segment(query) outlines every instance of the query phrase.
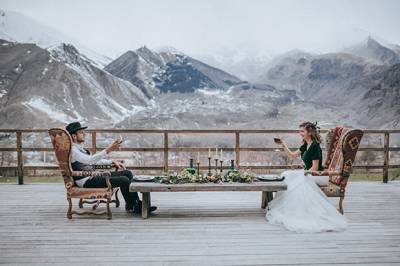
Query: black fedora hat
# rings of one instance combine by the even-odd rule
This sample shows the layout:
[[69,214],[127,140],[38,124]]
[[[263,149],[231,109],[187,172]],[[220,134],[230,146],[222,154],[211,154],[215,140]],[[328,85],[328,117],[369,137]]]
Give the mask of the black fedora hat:
[[80,123],[81,122],[73,122],[71,123],[66,126],[66,130],[70,133],[68,134],[73,134],[79,130],[84,129],[88,128],[87,127],[83,127]]

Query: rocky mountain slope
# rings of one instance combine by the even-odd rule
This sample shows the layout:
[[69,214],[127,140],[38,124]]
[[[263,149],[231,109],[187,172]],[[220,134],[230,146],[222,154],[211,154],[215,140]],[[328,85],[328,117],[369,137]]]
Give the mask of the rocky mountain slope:
[[366,40],[357,45],[348,48],[343,51],[346,53],[353,54],[353,55],[361,57],[372,62],[372,63],[379,64],[392,65],[400,62],[400,54],[397,52],[395,47],[391,48],[385,46],[380,43],[374,39],[369,36]]
[[335,109],[344,109],[356,111],[361,114],[357,122],[362,125],[372,127],[397,127],[400,121],[400,101],[398,96],[400,88],[398,84],[400,80],[397,74],[398,70],[398,56],[396,52],[380,44],[375,40],[368,38],[365,45],[359,45],[357,50],[353,48],[354,55],[348,52],[314,55],[301,52],[297,52],[284,55],[271,63],[265,73],[259,78],[259,82],[269,83],[280,89],[294,89],[300,98],[319,103],[325,106],[330,106]]
[[50,52],[33,44],[21,44],[0,40],[0,127],[44,127],[63,124],[75,120],[98,125],[105,124],[109,125],[119,122],[129,115],[143,108],[149,100],[137,87],[126,81],[118,78],[96,67],[79,54],[74,46],[63,44]]

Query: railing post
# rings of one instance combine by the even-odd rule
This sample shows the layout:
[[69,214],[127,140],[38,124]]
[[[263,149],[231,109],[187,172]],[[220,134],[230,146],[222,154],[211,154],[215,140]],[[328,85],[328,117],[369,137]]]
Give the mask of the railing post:
[[92,154],[95,154],[97,151],[96,134],[96,131],[92,131],[91,135],[92,145]]
[[18,180],[18,184],[20,185],[24,184],[24,179],[23,181],[24,176],[23,169],[23,164],[22,145],[22,133],[21,131],[17,131],[16,134],[16,140],[17,158],[17,166]]
[[385,132],[384,135],[384,158],[383,165],[384,163],[383,174],[383,183],[387,183],[388,181],[389,160],[390,159],[389,146],[389,132]]
[[235,152],[236,168],[239,169],[240,167],[240,135],[239,131],[236,131],[235,134]]
[[169,151],[168,136],[168,132],[166,131],[164,131],[164,148],[163,155],[164,172],[167,173],[168,171],[168,167]]

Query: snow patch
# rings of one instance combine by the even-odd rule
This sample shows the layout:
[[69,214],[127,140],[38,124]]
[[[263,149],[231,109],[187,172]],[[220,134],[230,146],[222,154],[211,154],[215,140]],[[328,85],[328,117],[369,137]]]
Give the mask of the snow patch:
[[46,66],[42,72],[43,77],[46,73],[47,73],[48,69]]
[[7,92],[7,91],[3,89],[1,90],[0,91],[0,100]]
[[214,97],[226,100],[230,100],[234,98],[229,94],[233,91],[230,89],[226,90],[218,89],[212,89],[204,88],[202,89],[198,89],[197,91],[207,97]]
[[52,119],[60,121],[64,123],[69,123],[73,121],[80,120],[82,120],[82,117],[78,115],[77,117],[73,117],[69,116],[63,112],[64,111],[58,109],[56,105],[48,103],[43,98],[39,97],[34,97],[27,102],[23,102],[22,104],[30,109],[34,108],[35,109],[45,113]]

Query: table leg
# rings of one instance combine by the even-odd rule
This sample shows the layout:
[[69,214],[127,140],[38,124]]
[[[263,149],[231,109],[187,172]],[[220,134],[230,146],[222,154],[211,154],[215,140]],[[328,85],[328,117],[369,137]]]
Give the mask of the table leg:
[[149,211],[151,204],[150,192],[142,192],[142,217],[143,219],[147,219],[149,214]]
[[262,197],[261,204],[261,208],[264,209],[266,208],[268,203],[267,198],[267,193],[269,192],[265,191],[262,191]]
[[267,206],[269,202],[273,200],[273,193],[274,192],[271,191],[267,192]]

